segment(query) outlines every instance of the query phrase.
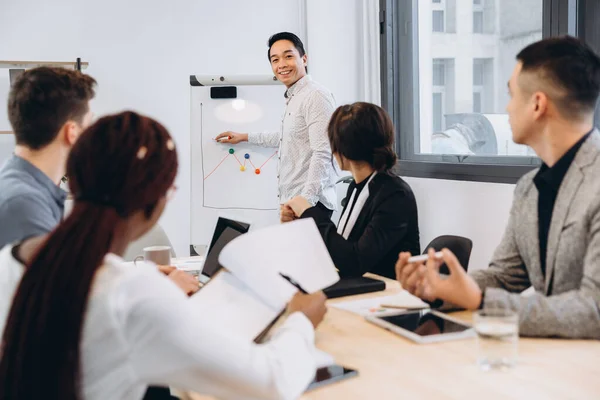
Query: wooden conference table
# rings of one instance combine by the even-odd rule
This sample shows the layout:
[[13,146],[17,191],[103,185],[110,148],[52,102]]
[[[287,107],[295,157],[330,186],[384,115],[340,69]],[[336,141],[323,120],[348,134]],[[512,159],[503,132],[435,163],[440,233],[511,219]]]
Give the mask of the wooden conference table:
[[[435,344],[419,345],[367,322],[360,316],[338,309],[330,307],[324,321],[318,328],[316,336],[317,347],[333,355],[337,363],[358,370],[358,376],[308,392],[301,398],[306,400],[337,399],[458,399],[600,399],[600,341],[519,338],[519,364],[509,371],[482,372],[475,364],[475,339],[471,339]],[[331,300],[330,303],[364,298],[390,295],[401,291],[399,283],[386,279],[386,291]],[[456,312],[453,316],[467,321],[471,320],[471,312]],[[207,400],[212,398],[190,393],[187,398],[194,400]]]

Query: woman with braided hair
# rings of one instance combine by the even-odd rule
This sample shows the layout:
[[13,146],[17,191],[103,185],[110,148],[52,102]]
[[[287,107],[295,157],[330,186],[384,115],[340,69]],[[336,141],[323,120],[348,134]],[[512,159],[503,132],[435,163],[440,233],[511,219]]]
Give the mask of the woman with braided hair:
[[[176,174],[178,165],[174,142],[164,127],[156,121],[131,112],[101,118],[83,133],[70,154],[67,165],[67,175],[75,200],[72,212],[39,246],[24,269],[18,262],[0,264],[0,285],[7,290],[7,282],[14,282],[14,299],[7,319],[0,321],[3,331],[0,366],[0,400],[48,399],[141,399],[148,385],[168,385],[227,398],[291,398],[299,396],[314,375],[314,327],[322,320],[325,310],[323,294],[297,295],[289,304],[290,317],[274,339],[263,345],[252,344],[219,327],[219,321],[207,321],[192,308],[187,296],[156,269],[130,267],[120,258],[130,242],[147,232],[158,220],[168,200]],[[13,249],[5,248],[2,252],[14,253]]]

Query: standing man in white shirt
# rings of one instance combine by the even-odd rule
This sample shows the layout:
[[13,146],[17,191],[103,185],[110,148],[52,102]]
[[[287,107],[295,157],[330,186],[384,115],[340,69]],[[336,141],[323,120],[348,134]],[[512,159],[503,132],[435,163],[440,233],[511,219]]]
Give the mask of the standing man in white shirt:
[[267,147],[279,147],[278,195],[281,206],[281,222],[294,220],[294,212],[285,203],[297,196],[304,196],[312,205],[324,209],[331,216],[337,205],[335,186],[336,174],[327,133],[327,127],[335,106],[333,95],[325,88],[312,80],[307,73],[307,56],[302,42],[294,33],[283,32],[270,36],[268,55],[273,72],[278,80],[288,88],[285,93],[286,107],[282,122],[281,132],[249,133],[223,132],[215,138],[222,143],[236,144],[242,142],[247,142]]

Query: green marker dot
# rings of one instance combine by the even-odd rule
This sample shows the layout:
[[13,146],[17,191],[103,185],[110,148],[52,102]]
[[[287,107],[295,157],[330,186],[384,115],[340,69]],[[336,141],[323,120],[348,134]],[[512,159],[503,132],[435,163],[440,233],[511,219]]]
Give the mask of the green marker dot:
[[232,148],[230,149],[229,150],[229,154],[234,154],[234,149]]

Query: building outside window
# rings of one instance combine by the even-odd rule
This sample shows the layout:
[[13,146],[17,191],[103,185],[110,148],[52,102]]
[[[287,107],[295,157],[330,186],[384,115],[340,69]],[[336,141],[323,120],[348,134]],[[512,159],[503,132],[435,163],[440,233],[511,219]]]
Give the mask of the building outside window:
[[[600,2],[583,0],[380,0],[381,9],[390,29],[382,30],[382,102],[392,117],[397,129],[398,166],[406,176],[414,176],[513,183],[526,172],[539,165],[540,161],[530,148],[514,143],[506,109],[509,99],[507,84],[516,64],[516,56],[524,47],[545,37],[568,34],[578,36],[600,50],[600,37],[597,33],[597,22],[600,17]],[[600,104],[596,119],[600,122]]]
[[[456,0],[454,4],[456,19],[456,33],[438,31],[440,26],[428,27],[427,15],[434,15],[430,22],[436,25],[435,11],[445,13],[449,0],[417,1],[418,33],[419,119],[418,138],[415,138],[415,154],[443,154],[531,156],[533,152],[526,147],[514,143],[505,110],[508,99],[506,84],[512,72],[517,52],[525,46],[542,38],[542,0]],[[455,150],[449,145],[461,138]],[[470,29],[470,15],[473,25]]]

